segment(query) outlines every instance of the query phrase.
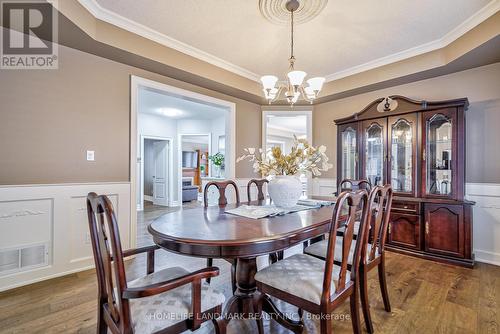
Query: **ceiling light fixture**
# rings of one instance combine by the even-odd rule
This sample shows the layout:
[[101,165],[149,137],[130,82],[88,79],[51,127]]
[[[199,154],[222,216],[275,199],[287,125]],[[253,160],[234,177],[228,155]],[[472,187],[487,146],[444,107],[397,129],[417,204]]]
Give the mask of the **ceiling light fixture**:
[[289,60],[289,71],[287,74],[287,80],[278,83],[278,77],[271,75],[266,75],[261,77],[264,95],[270,104],[278,99],[282,92],[284,91],[284,96],[290,105],[296,104],[300,96],[305,100],[312,104],[317,97],[322,88],[325,78],[323,77],[315,77],[307,80],[307,86],[304,86],[303,81],[307,74],[303,71],[295,70],[294,66],[295,62],[294,51],[294,12],[299,8],[300,4],[298,0],[288,0],[286,3],[286,9],[290,12],[291,20],[291,54]]
[[175,108],[158,108],[157,111],[160,114],[164,116],[171,117],[175,118],[176,117],[182,116],[184,113],[183,111]]

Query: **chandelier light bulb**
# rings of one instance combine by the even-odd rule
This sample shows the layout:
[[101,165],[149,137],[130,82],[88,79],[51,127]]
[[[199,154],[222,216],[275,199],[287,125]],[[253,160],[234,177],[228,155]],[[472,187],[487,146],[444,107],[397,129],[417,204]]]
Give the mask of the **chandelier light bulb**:
[[312,89],[313,90],[317,93],[317,92],[321,91],[323,85],[325,81],[325,78],[323,77],[313,77],[315,78],[308,79],[307,82]]
[[289,79],[291,85],[296,86],[301,86],[306,75],[306,72],[302,71],[295,70],[290,72],[287,75]]
[[278,79],[276,76],[270,75],[266,75],[261,77],[261,81],[265,90],[269,90],[275,88],[276,82],[277,84]]

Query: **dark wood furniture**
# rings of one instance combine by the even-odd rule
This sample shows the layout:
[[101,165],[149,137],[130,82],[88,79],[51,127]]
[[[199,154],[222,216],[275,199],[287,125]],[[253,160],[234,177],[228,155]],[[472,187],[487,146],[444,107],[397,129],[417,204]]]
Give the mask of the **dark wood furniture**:
[[[97,332],[101,334],[107,333],[108,329],[113,333],[143,333],[152,329],[156,332],[160,325],[160,333],[180,333],[185,331],[198,329],[204,321],[212,319],[218,331],[224,331],[224,327],[220,328],[216,319],[222,308],[223,296],[220,304],[215,305],[207,310],[202,309],[201,302],[202,280],[219,275],[219,269],[214,267],[207,268],[191,273],[179,268],[169,268],[159,271],[157,276],[154,270],[154,252],[159,249],[157,245],[122,251],[117,221],[111,202],[106,196],[89,193],[87,199],[87,208],[90,232],[98,282],[98,323]],[[123,258],[147,252],[147,276],[127,283]],[[162,302],[174,303],[177,297],[183,294],[178,292],[181,287],[188,288],[187,294],[191,299],[191,308],[184,313],[181,308],[174,309],[172,315],[167,315],[163,321],[154,319],[147,319],[147,312],[163,312],[168,313],[173,309],[162,309]],[[169,325],[165,328],[161,328],[164,323]],[[141,314],[134,316],[134,311]],[[174,295],[170,293],[176,288]]]
[[[328,232],[332,215],[332,207],[324,207],[275,217],[256,220],[225,213],[225,209],[236,207],[238,204],[229,204],[225,207],[212,206],[205,208],[197,208],[170,213],[157,218],[148,228],[153,237],[154,242],[161,247],[170,251],[187,255],[208,258],[236,259],[236,284],[237,288],[232,298],[228,301],[223,314],[243,313],[248,316],[256,312],[256,303],[258,295],[254,276],[257,271],[256,257],[272,253],[291,247],[304,241]],[[272,302],[268,301],[263,303],[263,311],[272,314],[284,322],[287,318],[277,310]],[[292,327],[301,326],[288,319]],[[262,202],[251,202],[252,205],[265,204]],[[331,198],[317,197],[319,199],[331,200]]]
[[[257,282],[258,289],[262,294],[258,301],[261,303],[273,296],[298,307],[301,318],[303,310],[320,316],[320,330],[322,334],[332,333],[332,322],[331,313],[347,299],[350,299],[351,316],[353,332],[360,333],[358,289],[359,285],[358,273],[362,254],[366,249],[368,218],[368,193],[364,190],[359,190],[355,192],[344,192],[340,194],[333,212],[332,223],[329,230],[329,236],[325,261],[306,254],[297,254],[269,266],[258,272],[255,278]],[[340,247],[336,247],[337,243],[337,231],[341,225],[345,230],[344,235],[340,242]],[[354,226],[359,216],[359,236],[354,240]],[[287,327],[296,333],[301,333],[303,328],[297,327]],[[334,262],[336,258],[341,258],[337,266]],[[345,209],[347,209],[347,217],[345,217]],[[288,323],[284,323],[286,328]]]
[[364,190],[370,191],[372,187],[372,186],[369,180],[365,179],[358,180],[348,179],[343,179],[339,184],[339,189],[338,193],[339,193],[346,190],[353,191],[361,189],[366,189]]
[[[368,243],[362,243],[366,246],[362,251],[362,258],[360,266],[360,293],[365,324],[368,332],[373,333],[373,325],[371,320],[370,309],[368,294],[368,272],[376,267],[378,268],[379,282],[380,287],[385,309],[389,313],[391,310],[386,280],[385,269],[385,246],[393,195],[392,187],[386,184],[384,187],[376,186],[371,190],[368,201],[370,209],[368,215],[368,220],[371,224],[368,234]],[[327,255],[327,240],[315,244],[305,249],[305,253],[318,258],[325,260]],[[337,233],[337,249],[342,249],[343,233]],[[335,256],[334,263],[340,265],[343,258],[339,255]],[[353,253],[353,248],[350,253]]]
[[[239,190],[235,182],[231,180],[225,181],[212,181],[207,183],[204,189],[204,206],[208,208],[208,190],[210,186],[215,186],[219,191],[219,196],[218,203],[219,207],[223,207],[227,205],[226,188],[230,185],[234,187],[236,199],[236,203],[239,204],[240,202]],[[231,277],[233,293],[236,289],[236,280],[235,276],[236,270],[236,261],[233,259],[225,259],[231,263]],[[213,258],[207,258],[207,267],[213,267]],[[211,284],[210,283],[211,279],[207,277],[207,283]]]
[[249,201],[253,200],[251,198],[251,187],[253,183],[257,186],[258,192],[257,196],[257,200],[265,200],[265,195],[263,191],[264,184],[268,183],[270,182],[266,179],[252,179],[248,182],[247,187],[247,200]]
[[417,101],[401,96],[390,97],[377,99],[360,112],[350,117],[336,120],[337,128],[337,173],[339,180],[345,178],[357,179],[366,178],[374,185],[390,183],[394,190],[394,196],[389,225],[387,244],[387,249],[428,259],[471,267],[475,264],[472,252],[472,207],[474,203],[464,199],[465,185],[465,112],[468,106],[467,98],[439,102]]

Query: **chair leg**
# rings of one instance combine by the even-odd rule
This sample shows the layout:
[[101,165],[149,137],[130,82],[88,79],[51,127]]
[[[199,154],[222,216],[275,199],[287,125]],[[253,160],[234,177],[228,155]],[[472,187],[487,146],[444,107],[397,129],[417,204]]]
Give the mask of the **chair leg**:
[[332,321],[331,317],[327,317],[325,318],[320,320],[320,333],[323,334],[331,334],[332,332]]
[[226,334],[226,329],[227,323],[222,319],[212,319],[215,331],[216,334]]
[[[207,267],[212,267],[213,265],[213,259],[211,258],[207,258]],[[206,280],[206,281],[209,285],[211,281],[211,277],[208,277]]]
[[387,287],[385,268],[385,254],[382,254],[381,261],[378,266],[379,283],[384,304],[385,309],[387,312],[391,312],[391,308],[389,298]]
[[108,327],[104,319],[103,309],[103,305],[100,304],[98,307],[99,307],[97,325],[97,333],[100,334],[107,334],[108,330]]
[[350,302],[351,318],[353,330],[353,333],[357,334],[361,333],[360,327],[359,308],[358,290],[359,286],[359,279],[356,279],[356,283],[352,293],[350,297]]
[[361,266],[360,271],[359,280],[360,278],[360,292],[361,304],[366,328],[369,334],[374,332],[370,312],[370,306],[368,296],[368,274],[363,266]]
[[235,259],[231,266],[231,277],[232,291],[234,296],[234,292],[235,293],[237,288],[236,283],[236,266],[237,262]]

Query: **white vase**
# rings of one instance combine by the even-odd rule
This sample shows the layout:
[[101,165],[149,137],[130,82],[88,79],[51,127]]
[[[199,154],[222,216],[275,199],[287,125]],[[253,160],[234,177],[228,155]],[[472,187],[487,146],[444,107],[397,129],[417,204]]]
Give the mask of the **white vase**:
[[268,183],[268,191],[274,205],[281,207],[287,208],[292,207],[296,205],[299,199],[302,194],[302,184],[298,176],[276,176]]

